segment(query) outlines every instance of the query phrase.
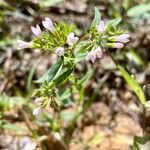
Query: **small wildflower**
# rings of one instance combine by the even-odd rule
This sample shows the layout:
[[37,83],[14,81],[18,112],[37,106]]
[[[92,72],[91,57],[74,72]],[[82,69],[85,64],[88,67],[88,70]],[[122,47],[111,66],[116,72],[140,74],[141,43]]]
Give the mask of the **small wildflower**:
[[40,107],[38,107],[33,110],[33,114],[34,116],[38,116],[42,111],[42,108]]
[[36,37],[37,35],[37,37],[41,35],[42,33],[40,26],[37,24],[36,27],[31,26],[31,30]]
[[88,61],[92,61],[90,62],[94,63],[96,59],[96,54],[94,50],[92,50],[87,54],[86,59]]
[[76,43],[79,39],[80,38],[76,37],[74,33],[70,33],[67,37],[67,43],[71,46]]
[[103,53],[100,47],[98,46],[95,50],[91,50],[88,54],[86,58],[86,60],[91,61],[93,64],[98,57],[98,59],[102,58]]
[[118,36],[117,35],[116,40],[119,42],[125,43],[130,41],[129,40],[128,38],[131,36],[128,34],[122,34]]
[[95,49],[96,57],[98,58],[102,58],[103,53],[100,47],[99,46]]
[[42,103],[42,99],[40,98],[36,98],[34,102],[39,106],[41,106]]
[[106,23],[105,25],[104,21],[100,21],[99,25],[96,26],[96,28],[99,33],[103,33],[104,32],[106,28]]
[[18,47],[17,48],[18,50],[23,49],[30,48],[32,44],[31,42],[27,42],[20,40],[18,42]]
[[55,51],[55,53],[59,56],[63,56],[64,54],[64,48],[62,47],[58,47]]
[[52,32],[56,29],[55,28],[53,24],[53,23],[50,18],[46,17],[44,21],[42,21],[43,26],[48,30]]

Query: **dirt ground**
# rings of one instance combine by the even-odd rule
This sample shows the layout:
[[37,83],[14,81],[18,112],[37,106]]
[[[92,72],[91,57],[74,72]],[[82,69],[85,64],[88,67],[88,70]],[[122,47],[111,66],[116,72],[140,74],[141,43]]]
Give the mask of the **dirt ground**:
[[[113,68],[114,64],[107,55],[102,61],[95,64],[94,66],[97,70],[94,77],[90,82],[86,90],[87,94],[89,94],[99,82],[101,85],[101,89],[99,92],[99,96],[86,113],[81,116],[78,120],[77,126],[70,144],[69,146],[69,150],[129,150],[131,145],[133,144],[133,138],[135,135],[140,136],[143,134],[143,125],[146,131],[149,132],[150,122],[150,111],[147,110],[145,119],[143,124],[143,108],[138,101],[137,98],[118,73],[119,72],[109,69]],[[89,26],[93,17],[93,9],[96,5],[101,11],[104,20],[114,16],[110,16],[111,13],[109,9],[113,3],[110,1],[101,0],[103,1],[95,0],[66,0],[50,7],[46,8],[40,9],[36,0],[15,1],[5,0],[16,10],[10,11],[5,15],[2,27],[3,30],[0,30],[0,38],[15,38],[19,36],[23,37],[26,41],[30,41],[32,37],[30,26],[40,22],[45,16],[49,16],[54,22],[63,19],[71,23],[75,23],[82,32]],[[13,44],[7,44],[9,45],[0,46],[0,73],[0,85],[0,93],[6,92],[9,96],[23,95],[27,95],[26,84],[26,80],[30,70],[33,66],[33,62],[36,63],[41,62],[36,67],[35,73],[32,80],[34,80],[40,77],[51,65],[56,58],[52,56],[49,56],[38,50],[34,50],[19,51],[16,49],[17,45]],[[136,77],[139,83],[143,86],[145,85],[145,92],[148,100],[150,97],[150,57],[149,52],[150,36],[150,21],[144,21],[140,21],[135,24],[137,30],[131,30],[131,42],[127,45],[136,49],[139,54],[147,64],[146,67],[141,68],[133,62],[123,60],[123,63],[127,63],[128,68],[132,73],[136,73]],[[23,128],[26,132],[6,130],[0,129],[0,150],[38,150],[42,149],[40,142],[32,138],[31,132],[28,128],[30,121],[25,114],[25,123],[23,118],[19,116],[24,113],[17,109],[6,112],[5,117],[11,123]],[[81,73],[84,69],[84,65],[77,68]],[[120,51],[114,51],[116,56]],[[150,146],[147,146],[146,150],[150,150]],[[45,138],[46,137],[42,136],[41,141]],[[56,144],[55,149],[59,149]],[[68,108],[69,111],[72,108]]]

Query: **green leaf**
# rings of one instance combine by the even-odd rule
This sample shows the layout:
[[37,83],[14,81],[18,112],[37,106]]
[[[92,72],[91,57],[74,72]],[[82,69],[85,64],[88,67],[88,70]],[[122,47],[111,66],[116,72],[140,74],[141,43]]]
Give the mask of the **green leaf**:
[[71,95],[71,90],[69,89],[67,89],[59,96],[61,100],[68,99]]
[[52,6],[62,1],[63,0],[40,0],[39,5],[40,3],[41,8],[42,6],[43,8]]
[[148,4],[140,4],[135,6],[128,10],[127,15],[130,17],[138,17],[145,14],[146,13],[150,11],[150,3],[146,3]]
[[69,68],[66,70],[55,79],[53,81],[56,85],[59,84],[60,84],[70,76],[73,71],[73,68]]
[[9,37],[6,37],[1,40],[0,41],[0,47],[1,47],[14,44],[16,43],[16,39],[13,39]]
[[74,119],[75,115],[75,112],[69,111],[62,111],[61,114],[61,116],[64,120],[69,122]]
[[120,72],[130,87],[135,93],[139,99],[142,104],[145,104],[146,102],[145,94],[144,93],[142,89],[135,79],[131,77],[131,75],[121,66],[119,65],[117,66]]
[[19,97],[15,96],[17,97],[10,97],[4,93],[2,93],[0,97],[0,110],[3,111],[7,111],[11,109],[15,106],[20,106],[24,104],[25,103],[25,99],[21,97],[17,96]]
[[100,23],[101,18],[101,14],[99,10],[95,7],[95,15],[91,25],[91,28],[94,27]]
[[5,123],[7,124],[1,125],[1,128],[6,129],[17,131],[24,131],[24,129],[20,127],[10,123]]
[[79,54],[78,52],[75,58],[75,63],[77,63],[81,61],[85,60],[86,56],[87,56],[88,52],[82,53],[79,52]]
[[59,95],[59,98],[63,105],[63,106],[67,107],[73,105],[74,104],[72,100],[71,101],[72,92],[70,88],[67,89],[62,93]]
[[144,135],[143,137],[135,136],[134,138],[134,142],[132,146],[131,150],[141,150],[140,147],[142,145],[146,144],[146,142],[150,141],[150,135]]
[[39,79],[33,82],[38,83],[44,83],[45,81],[49,82],[53,80],[54,79],[62,64],[63,61],[60,57],[52,67],[50,67],[50,69],[45,72],[43,76]]
[[31,71],[30,69],[29,75],[27,79],[27,84],[26,88],[28,92],[31,91],[32,79],[36,69],[37,64],[34,63],[32,66]]
[[130,51],[126,53],[126,55],[130,61],[131,60],[134,61],[136,64],[145,66],[145,62],[144,61],[138,53],[132,49]]
[[91,140],[90,140],[88,144],[91,145],[96,145],[101,143],[104,137],[105,136],[101,133],[97,133],[97,134],[93,136]]
[[94,72],[93,70],[89,70],[78,82],[78,85],[81,86],[86,86],[86,85],[91,78]]
[[108,25],[110,25],[111,23],[111,25],[116,27],[116,26],[120,25],[119,24],[122,20],[122,18],[118,18],[110,20],[109,19]]

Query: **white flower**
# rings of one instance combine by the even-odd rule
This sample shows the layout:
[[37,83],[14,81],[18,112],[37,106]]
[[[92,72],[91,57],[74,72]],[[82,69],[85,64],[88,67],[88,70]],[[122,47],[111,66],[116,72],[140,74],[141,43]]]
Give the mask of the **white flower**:
[[33,110],[33,114],[34,116],[38,116],[42,111],[42,108],[40,107],[38,107]]
[[93,64],[98,57],[98,59],[102,58],[103,53],[100,47],[98,46],[99,47],[95,47],[97,48],[92,50],[87,54],[86,59],[87,61],[91,61]]
[[18,50],[28,48],[30,48],[32,44],[31,42],[27,42],[20,40],[19,40],[17,44],[17,48]]
[[94,50],[92,50],[87,54],[86,59],[88,61],[92,61],[90,62],[94,63],[96,59],[96,54]]
[[94,50],[97,58],[102,58],[103,53],[100,47],[99,46]]
[[55,28],[53,24],[53,23],[50,18],[46,17],[44,21],[42,21],[43,26],[48,30],[52,32],[56,29]]
[[59,56],[63,56],[64,54],[64,48],[62,47],[58,47],[55,51],[55,53]]
[[40,98],[36,98],[34,102],[39,106],[42,104],[42,99]]
[[125,43],[130,41],[129,40],[128,38],[131,36],[128,34],[122,34],[118,36],[117,35],[116,40],[119,42]]
[[37,36],[39,36],[43,33],[42,32],[40,27],[37,23],[36,27],[31,26],[31,30],[33,33],[34,34]]
[[67,37],[67,43],[71,46],[75,44],[79,39],[80,38],[76,37],[74,33],[70,33]]
[[99,25],[96,26],[96,28],[99,33],[103,33],[104,32],[106,28],[106,23],[105,25],[104,21],[100,21]]

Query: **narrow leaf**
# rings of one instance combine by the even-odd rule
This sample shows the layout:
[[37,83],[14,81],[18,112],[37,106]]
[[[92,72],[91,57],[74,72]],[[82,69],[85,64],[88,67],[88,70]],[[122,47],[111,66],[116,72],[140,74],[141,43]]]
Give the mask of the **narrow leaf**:
[[61,83],[68,78],[73,71],[73,70],[74,69],[70,68],[65,71],[55,79],[53,81],[56,85]]
[[91,78],[93,74],[93,70],[89,70],[78,82],[78,85],[81,86],[85,86],[87,83]]
[[37,64],[33,64],[31,69],[29,73],[29,75],[27,79],[27,84],[26,88],[28,92],[31,91],[32,81],[33,76],[36,68]]
[[56,75],[58,71],[62,64],[63,61],[60,57],[55,64],[51,67],[50,68],[50,69],[45,72],[41,78],[35,81],[35,83],[44,83],[45,81],[50,82]]
[[24,131],[24,129],[15,125],[10,123],[7,123],[1,126],[3,129],[7,129],[17,131]]
[[90,140],[88,144],[92,146],[92,145],[96,145],[101,143],[104,137],[105,136],[101,133],[97,133],[97,134],[93,136],[91,140]]
[[39,3],[42,8],[49,7],[55,5],[63,0],[40,0],[40,3]]
[[148,4],[140,4],[135,6],[128,10],[127,15],[130,17],[137,17],[141,15],[143,15],[148,12],[150,11],[150,3],[146,3]]
[[108,22],[108,25],[112,25],[116,27],[116,25],[117,27],[122,20],[121,18],[115,18],[117,19],[113,19]]
[[117,66],[120,72],[130,87],[135,93],[139,99],[142,104],[145,104],[146,100],[145,95],[142,89],[135,79],[131,77],[131,75],[121,66],[119,65]]
[[100,23],[101,18],[101,14],[99,10],[97,10],[99,9],[95,7],[95,14],[92,24],[91,23],[91,28],[94,27]]

